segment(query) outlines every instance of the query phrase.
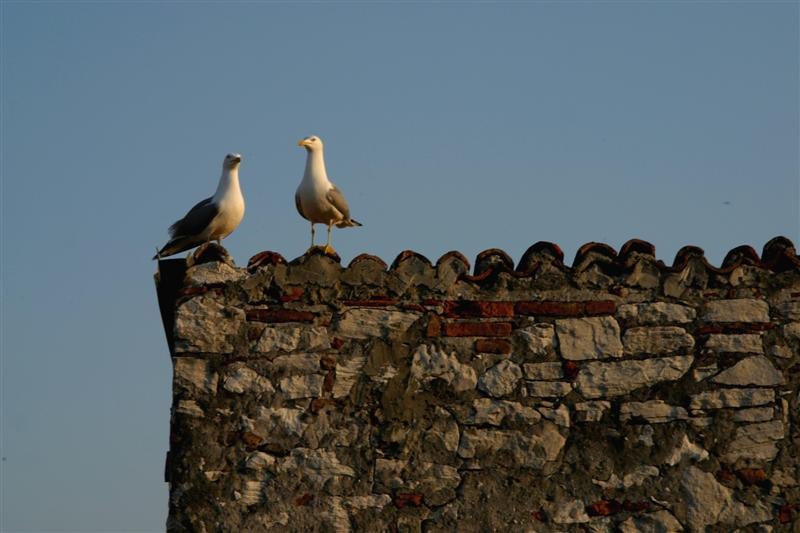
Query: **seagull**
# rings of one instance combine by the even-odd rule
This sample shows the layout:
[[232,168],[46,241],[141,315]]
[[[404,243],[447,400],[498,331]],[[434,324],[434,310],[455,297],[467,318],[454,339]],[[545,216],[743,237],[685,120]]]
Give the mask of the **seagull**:
[[327,224],[328,230],[328,239],[323,251],[327,254],[334,254],[335,250],[330,246],[331,236],[331,230],[334,225],[341,228],[347,227],[362,226],[362,224],[350,218],[350,213],[347,201],[343,194],[328,178],[325,166],[323,152],[323,142],[318,136],[312,135],[299,141],[298,146],[304,147],[307,152],[305,171],[301,182],[296,190],[295,199],[296,207],[300,215],[311,222],[311,249],[314,249],[315,223]]
[[181,219],[175,222],[169,229],[170,239],[152,259],[157,259],[175,254],[214,240],[218,243],[234,231],[240,223],[244,215],[245,205],[239,183],[238,170],[243,156],[237,153],[226,154],[222,168],[222,172],[217,189],[214,195],[199,202]]

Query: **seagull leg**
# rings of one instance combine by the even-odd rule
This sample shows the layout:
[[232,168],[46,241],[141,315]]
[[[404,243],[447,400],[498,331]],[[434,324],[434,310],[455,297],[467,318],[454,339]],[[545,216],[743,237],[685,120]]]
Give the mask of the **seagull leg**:
[[308,249],[306,253],[307,253],[313,250],[315,246],[314,244],[315,236],[315,231],[314,224],[315,223],[311,222],[311,245],[309,249]]
[[325,254],[329,255],[333,255],[337,253],[335,251],[330,244],[331,238],[332,223],[328,223],[327,236],[327,241],[326,245],[324,249]]

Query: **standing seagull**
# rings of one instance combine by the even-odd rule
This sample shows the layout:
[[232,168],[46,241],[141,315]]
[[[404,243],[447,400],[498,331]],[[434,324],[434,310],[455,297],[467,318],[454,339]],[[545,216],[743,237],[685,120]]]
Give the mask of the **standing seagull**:
[[326,254],[336,253],[330,244],[332,226],[345,227],[362,226],[362,224],[350,218],[349,206],[343,194],[328,178],[324,161],[322,140],[317,136],[312,135],[299,141],[298,146],[304,147],[307,152],[305,171],[301,182],[297,189],[295,197],[296,207],[300,215],[311,222],[311,248],[314,248],[315,223],[322,223],[328,226],[327,243],[324,249]]
[[199,202],[181,219],[175,222],[169,229],[170,239],[152,259],[157,259],[175,254],[214,240],[218,243],[235,230],[242,220],[245,210],[245,205],[239,183],[238,171],[242,158],[240,154],[227,154],[223,163],[222,172],[215,195]]

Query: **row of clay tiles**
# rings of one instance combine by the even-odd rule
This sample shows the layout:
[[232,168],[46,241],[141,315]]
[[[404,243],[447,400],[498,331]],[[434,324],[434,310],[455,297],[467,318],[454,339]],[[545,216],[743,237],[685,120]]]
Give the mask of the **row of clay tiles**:
[[[757,267],[775,272],[800,271],[800,258],[796,254],[794,244],[786,237],[775,237],[765,244],[760,257],[751,246],[743,245],[729,251],[720,267],[715,267],[708,262],[702,249],[694,246],[685,246],[678,251],[672,265],[668,266],[659,259],[655,264],[664,271],[672,273],[682,271],[692,259],[698,259],[711,273],[726,274],[743,265]],[[553,243],[541,241],[528,248],[515,269],[513,259],[505,252],[498,249],[488,249],[477,256],[473,275],[463,275],[466,281],[480,281],[494,274],[504,272],[514,276],[525,277],[534,274],[541,264],[537,257],[543,254],[550,255],[550,263],[566,271],[571,269],[563,263],[563,253],[559,246]],[[655,246],[643,240],[633,239],[625,243],[618,253],[608,244],[590,242],[580,247],[572,263],[573,267],[580,265],[591,255],[600,256],[622,268],[633,254],[649,255],[655,259]],[[377,256],[362,254],[354,258],[347,267],[351,268],[364,260],[377,262],[384,270],[397,268],[402,262],[412,258],[416,258],[431,266],[435,266],[427,258],[413,251],[404,251],[399,254],[390,267]],[[248,261],[248,270],[253,271],[262,265],[286,264],[285,258],[276,252],[266,251],[255,255]],[[470,262],[458,251],[452,251],[445,254],[436,262],[436,266],[447,260],[455,259],[463,263],[465,272],[469,272]],[[324,254],[318,250],[312,250],[311,254]],[[328,257],[340,262],[339,256]]]

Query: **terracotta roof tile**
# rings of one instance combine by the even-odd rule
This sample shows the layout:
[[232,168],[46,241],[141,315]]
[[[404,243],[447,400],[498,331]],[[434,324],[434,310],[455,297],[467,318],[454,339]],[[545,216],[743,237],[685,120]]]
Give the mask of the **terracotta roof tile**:
[[[386,270],[395,270],[405,261],[416,260],[438,270],[448,263],[462,265],[457,269],[462,271],[460,278],[468,282],[479,283],[504,273],[516,278],[535,276],[542,265],[546,263],[566,271],[582,270],[600,261],[605,270],[622,271],[631,268],[630,261],[637,261],[637,256],[649,256],[655,258],[655,246],[641,239],[631,239],[624,244],[618,253],[606,243],[590,242],[580,247],[571,266],[563,265],[563,251],[554,243],[539,241],[526,250],[515,269],[514,261],[505,251],[498,249],[488,249],[478,254],[473,273],[469,273],[470,261],[457,251],[450,251],[440,257],[434,265],[427,257],[410,250],[402,251],[388,268],[383,260],[373,255],[363,254],[353,258],[347,269],[366,261],[374,262]],[[702,248],[695,246],[684,246],[677,253],[671,266],[660,260],[656,260],[656,266],[664,272],[675,273],[684,270],[690,263],[695,262],[715,274],[728,274],[742,265],[779,272],[800,270],[800,262],[794,244],[785,237],[775,237],[765,244],[760,258],[753,247],[744,245],[731,249],[719,267],[709,263]],[[225,250],[213,243],[199,249],[190,257],[193,264],[219,260],[231,262]],[[285,258],[276,252],[266,251],[255,255],[248,261],[248,270],[253,271],[263,265],[287,264]],[[301,262],[314,255],[321,255],[335,262],[341,262],[339,256],[325,255],[321,249],[315,249],[291,262]]]

